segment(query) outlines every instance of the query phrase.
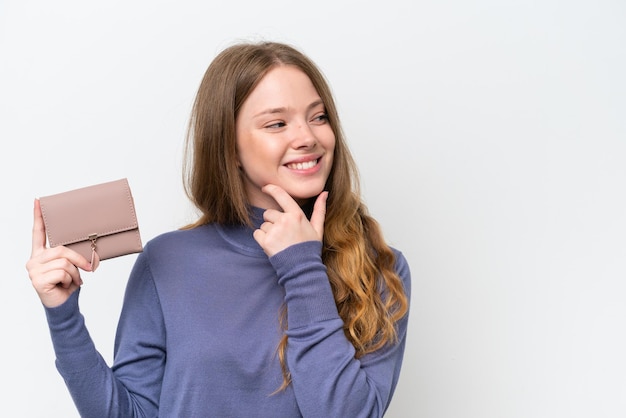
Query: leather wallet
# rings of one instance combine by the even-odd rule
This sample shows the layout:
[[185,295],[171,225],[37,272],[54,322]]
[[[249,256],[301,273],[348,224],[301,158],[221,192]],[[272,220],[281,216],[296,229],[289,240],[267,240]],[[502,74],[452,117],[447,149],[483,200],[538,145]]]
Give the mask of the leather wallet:
[[76,251],[92,262],[92,272],[99,266],[99,261],[143,251],[143,247],[137,220],[133,199],[127,178],[85,187],[39,198],[43,218],[49,245],[53,247],[63,245]]

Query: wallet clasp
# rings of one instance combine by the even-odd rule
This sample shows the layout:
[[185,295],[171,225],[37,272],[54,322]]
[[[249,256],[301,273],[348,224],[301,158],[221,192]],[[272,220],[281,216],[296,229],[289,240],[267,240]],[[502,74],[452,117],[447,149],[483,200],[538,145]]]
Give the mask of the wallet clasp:
[[88,235],[88,237],[91,242],[91,251],[92,249],[91,260],[92,272],[96,270],[99,265],[100,259],[100,258],[96,251],[96,242],[98,237],[98,233],[93,233]]

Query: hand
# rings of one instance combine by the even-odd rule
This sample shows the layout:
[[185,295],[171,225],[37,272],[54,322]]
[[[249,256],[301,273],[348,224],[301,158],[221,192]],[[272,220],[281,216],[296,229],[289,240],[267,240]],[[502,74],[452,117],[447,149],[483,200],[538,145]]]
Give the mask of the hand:
[[31,282],[45,307],[56,307],[65,302],[73,292],[81,286],[83,282],[80,276],[79,268],[91,272],[91,265],[83,256],[72,250],[63,246],[51,248],[46,248],[46,234],[39,200],[36,199],[34,205],[34,217],[32,235],[32,249],[31,256],[26,265]]
[[323,237],[324,225],[328,192],[323,192],[316,198],[310,222],[296,201],[284,190],[278,186],[269,184],[263,187],[262,191],[271,196],[283,210],[283,212],[268,208],[263,215],[264,223],[253,234],[254,238],[270,257],[292,245],[307,241],[322,241]]

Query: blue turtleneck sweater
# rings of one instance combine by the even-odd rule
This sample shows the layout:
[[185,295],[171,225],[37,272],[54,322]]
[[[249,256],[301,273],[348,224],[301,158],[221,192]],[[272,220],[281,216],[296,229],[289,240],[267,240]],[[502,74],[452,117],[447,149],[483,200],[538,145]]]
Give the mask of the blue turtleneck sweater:
[[[79,290],[60,307],[46,309],[58,368],[82,417],[178,417],[182,418],[233,417],[316,417],[331,418],[381,417],[387,408],[398,380],[404,352],[408,315],[398,323],[399,342],[355,360],[354,348],[345,337],[321,255],[321,243],[314,241],[296,244],[269,258],[253,238],[251,228],[211,224],[189,230],[172,231],[151,239],[137,258],[128,282],[114,346],[114,364],[109,367],[94,346],[79,310]],[[279,319],[285,302],[288,314],[288,339],[287,360],[293,383],[284,390],[276,392],[283,381],[277,349],[283,331]],[[410,275],[408,264],[400,252],[394,250],[397,258],[396,268],[409,295]]]

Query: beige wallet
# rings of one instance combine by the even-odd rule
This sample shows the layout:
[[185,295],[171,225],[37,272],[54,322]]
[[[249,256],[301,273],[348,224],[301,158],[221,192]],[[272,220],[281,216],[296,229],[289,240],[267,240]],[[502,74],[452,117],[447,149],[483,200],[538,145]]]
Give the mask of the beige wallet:
[[49,245],[53,247],[63,245],[76,251],[92,262],[92,272],[98,267],[99,261],[143,251],[143,248],[132,195],[127,178],[118,180],[81,188],[39,198],[41,208]]

